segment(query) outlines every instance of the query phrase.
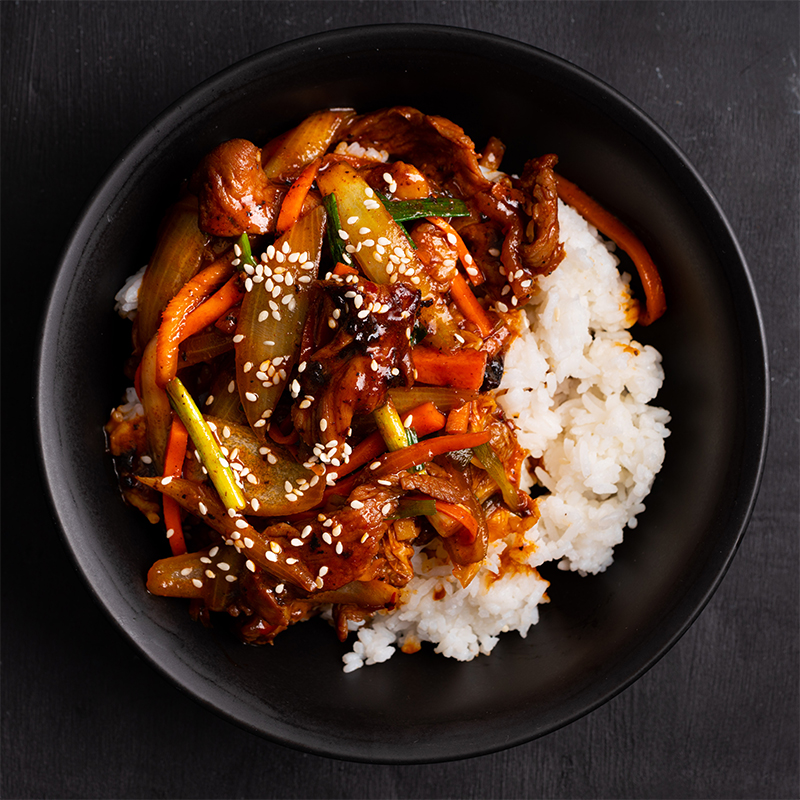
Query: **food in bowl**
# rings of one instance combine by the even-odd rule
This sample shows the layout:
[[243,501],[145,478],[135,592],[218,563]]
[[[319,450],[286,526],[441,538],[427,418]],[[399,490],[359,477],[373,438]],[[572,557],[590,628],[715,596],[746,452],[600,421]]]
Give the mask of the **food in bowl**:
[[[222,143],[200,163],[163,223],[152,259],[118,292],[118,311],[133,320],[133,353],[126,370],[134,384],[106,426],[124,497],[157,525],[164,523],[172,553],[151,566],[146,583],[152,594],[189,599],[192,615],[205,622],[225,614],[244,642],[266,644],[294,623],[319,615],[328,618],[342,641],[355,632],[356,642],[343,659],[346,672],[433,643],[437,652],[465,661],[492,650],[501,631],[526,633],[548,595],[537,567],[552,560],[563,568],[592,574],[608,568],[625,527],[633,528],[663,460],[669,414],[651,404],[664,380],[657,350],[634,341],[628,328],[655,321],[666,308],[658,272],[634,235],[555,171],[556,156],[533,157],[516,176],[500,170],[505,147],[493,137],[480,152],[454,122],[403,106],[358,116],[352,109],[322,109],[262,148],[242,138]],[[629,253],[637,267],[647,302],[635,301],[611,243],[598,236],[595,225]]]

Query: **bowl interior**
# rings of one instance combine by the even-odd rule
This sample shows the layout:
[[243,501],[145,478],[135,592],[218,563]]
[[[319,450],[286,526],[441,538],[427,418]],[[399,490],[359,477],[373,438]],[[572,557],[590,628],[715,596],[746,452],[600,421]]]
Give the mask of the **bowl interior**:
[[[279,742],[326,755],[387,762],[432,761],[490,752],[551,731],[600,704],[629,683],[663,653],[693,620],[719,581],[743,532],[757,488],[766,430],[766,364],[757,305],[741,253],[719,209],[691,167],[657,127],[616,93],[579,70],[539,50],[484,34],[431,27],[392,26],[339,31],[281,46],[240,63],[180,100],[139,137],[97,191],[65,252],[45,321],[39,380],[39,422],[44,469],[58,517],[78,566],[102,605],[149,659],[180,685],[220,714]],[[163,535],[120,501],[111,462],[104,454],[103,424],[125,385],[120,369],[128,352],[129,328],[113,313],[114,295],[126,278],[147,261],[160,217],[197,161],[218,142],[239,136],[263,143],[319,107],[350,106],[365,111],[398,103],[455,120],[480,147],[493,134],[507,145],[505,169],[518,170],[527,158],[553,151],[560,157],[559,169],[637,230],[660,266],[669,304],[667,315],[649,329],[634,328],[634,336],[662,351],[667,379],[657,402],[673,414],[666,461],[637,527],[617,549],[614,565],[603,574],[585,578],[547,568],[551,601],[525,640],[513,633],[503,638],[492,655],[463,664],[436,656],[428,649],[346,675],[340,669],[344,648],[320,620],[283,633],[272,648],[247,648],[221,630],[210,633],[189,619],[185,604],[148,596],[143,578],[152,561],[164,555]],[[457,75],[461,91],[444,93],[430,75]]]

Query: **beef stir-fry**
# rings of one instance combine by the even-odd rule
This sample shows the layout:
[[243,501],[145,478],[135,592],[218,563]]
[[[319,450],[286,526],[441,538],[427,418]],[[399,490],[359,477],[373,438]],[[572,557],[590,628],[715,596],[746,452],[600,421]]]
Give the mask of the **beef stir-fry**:
[[[663,291],[652,261],[634,254],[638,243],[630,232],[554,171],[558,159],[550,153],[528,161],[517,177],[500,172],[505,147],[492,137],[480,152],[457,124],[410,108],[398,107],[360,116],[348,108],[318,111],[263,147],[239,138],[224,143],[204,158],[167,214],[139,290],[128,373],[135,386],[136,403],[115,409],[106,427],[124,498],[154,522],[165,526],[172,554],[153,564],[146,583],[152,594],[189,599],[193,615],[207,623],[215,612],[227,614],[244,642],[267,643],[294,622],[328,611],[339,637],[374,614],[395,609],[414,574],[411,557],[420,548],[442,545],[462,586],[471,583],[493,540],[536,523],[536,503],[518,484],[526,454],[492,395],[503,373],[503,356],[519,327],[519,312],[562,259],[557,206],[560,195],[633,255],[647,297],[639,322],[650,323],[664,311]],[[508,560],[507,569],[525,569],[521,561]]]

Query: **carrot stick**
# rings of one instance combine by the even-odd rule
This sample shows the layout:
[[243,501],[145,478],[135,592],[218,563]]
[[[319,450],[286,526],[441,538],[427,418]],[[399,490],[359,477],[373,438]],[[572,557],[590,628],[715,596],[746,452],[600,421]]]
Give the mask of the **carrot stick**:
[[[187,430],[177,415],[172,421],[166,450],[163,477],[181,477],[186,453],[188,438]],[[164,520],[167,528],[167,535],[173,555],[180,555],[186,552],[186,547],[181,520],[180,505],[171,497],[163,495]]]
[[380,459],[380,466],[373,471],[374,475],[378,476],[389,473],[399,472],[414,466],[426,463],[438,455],[455,450],[467,449],[478,446],[488,441],[491,435],[487,430],[473,433],[455,434],[447,434],[422,441],[406,448],[388,453]]
[[478,391],[483,383],[487,358],[487,354],[483,351],[464,349],[451,353],[442,353],[432,348],[417,346],[411,351],[418,382],[440,386],[447,386]]
[[186,282],[164,310],[161,325],[159,329],[156,353],[156,384],[163,389],[171,379],[177,375],[178,350],[184,328],[188,317],[213,291],[218,284],[229,277],[233,268],[231,254],[226,254]]
[[446,433],[465,433],[467,430],[471,404],[466,403],[459,407],[452,409],[447,417],[446,428]]
[[337,262],[337,263],[333,270],[333,274],[340,275],[360,275],[359,271],[355,268],[351,266],[345,264],[341,262]]
[[561,200],[574,208],[592,225],[629,255],[637,269],[645,293],[646,305],[644,312],[639,315],[638,322],[643,325],[649,325],[664,314],[666,307],[665,295],[658,270],[643,244],[634,233],[618,219],[606,210],[574,184],[560,175],[556,175],[558,196]]
[[466,318],[476,325],[482,337],[486,338],[492,332],[492,324],[483,308],[479,303],[466,281],[459,272],[452,277],[450,289],[452,298],[456,305]]
[[282,203],[276,225],[276,233],[280,235],[290,228],[300,216],[304,202],[320,167],[321,159],[317,158],[305,167],[289,189]]
[[427,220],[432,224],[441,229],[447,236],[448,243],[453,246],[471,281],[474,286],[478,286],[484,282],[484,277],[479,269],[476,265],[463,240],[451,224],[439,217],[428,217]]
[[424,436],[444,428],[446,423],[446,418],[436,407],[432,402],[428,401],[413,409],[402,416],[405,427],[414,429],[418,436]]
[[444,514],[460,523],[468,534],[464,538],[465,543],[471,543],[475,541],[478,531],[478,525],[476,520],[472,514],[461,506],[436,500],[436,508],[437,512]]
[[[375,431],[354,447],[347,463],[338,467],[330,467],[327,472],[334,473],[340,478],[349,474],[364,465],[374,461],[386,452],[387,447],[380,431]],[[441,429],[445,426],[446,419],[431,402],[427,402],[403,414],[404,425],[408,421],[408,427],[413,427],[418,436],[425,436]]]
[[181,342],[199,332],[209,325],[214,324],[229,311],[231,307],[240,301],[244,295],[238,275],[234,275],[216,292],[191,313],[187,318],[180,336]]

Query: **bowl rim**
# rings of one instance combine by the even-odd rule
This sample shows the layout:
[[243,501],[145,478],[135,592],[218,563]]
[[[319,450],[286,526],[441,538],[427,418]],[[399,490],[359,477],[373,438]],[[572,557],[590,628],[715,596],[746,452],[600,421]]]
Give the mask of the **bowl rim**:
[[[35,422],[39,465],[53,516],[75,567],[95,599],[114,625],[148,662],[185,693],[224,719],[280,744],[319,755],[373,763],[431,763],[481,755],[514,746],[549,733],[593,711],[627,688],[667,653],[694,622],[717,589],[737,552],[753,511],[763,473],[768,441],[770,406],[769,368],[764,324],[754,283],[739,243],[714,194],[672,138],[655,121],[614,88],[582,68],[541,48],[492,33],[442,25],[402,23],[355,26],[328,31],[283,42],[247,57],[206,78],[168,106],[136,135],[100,180],[80,214],[63,249],[43,313],[36,376]],[[274,63],[288,54],[345,52],[356,47],[373,47],[380,41],[394,49],[414,50],[443,36],[462,49],[492,46],[558,74],[579,96],[591,92],[593,102],[611,103],[620,125],[630,130],[629,122],[637,122],[636,138],[656,153],[692,208],[704,208],[717,234],[730,248],[729,258],[741,268],[735,276],[745,291],[736,300],[737,319],[747,310],[758,334],[742,340],[742,358],[749,368],[742,382],[751,417],[742,451],[745,464],[741,478],[743,491],[731,516],[727,548],[710,558],[703,574],[712,574],[712,580],[695,587],[678,611],[670,612],[671,623],[659,640],[629,666],[626,676],[596,695],[592,701],[577,703],[555,724],[531,728],[527,734],[458,751],[446,746],[424,752],[412,745],[397,752],[397,742],[362,756],[363,742],[309,742],[302,732],[268,731],[223,705],[226,697],[212,681],[195,673],[192,682],[172,671],[150,644],[150,639],[120,614],[119,599],[108,591],[111,584],[92,562],[92,554],[71,531],[74,513],[70,504],[81,502],[70,490],[68,478],[50,465],[44,444],[58,434],[55,421],[46,411],[56,369],[54,356],[60,320],[75,270],[102,213],[131,180],[135,181],[136,165],[171,132],[178,131],[203,104],[207,93],[222,94],[227,86],[235,86],[259,64]]]

